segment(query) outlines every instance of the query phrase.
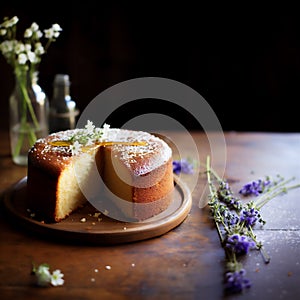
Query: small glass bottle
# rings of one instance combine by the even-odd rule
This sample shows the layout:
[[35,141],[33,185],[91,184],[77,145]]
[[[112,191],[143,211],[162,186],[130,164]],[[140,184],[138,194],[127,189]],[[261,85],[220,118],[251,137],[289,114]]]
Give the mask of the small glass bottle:
[[76,119],[79,114],[79,110],[77,109],[75,101],[71,99],[70,92],[70,80],[69,75],[65,74],[56,74],[55,76],[53,90],[53,95],[52,99],[50,103],[49,128],[50,133],[71,129],[74,129],[76,125]]

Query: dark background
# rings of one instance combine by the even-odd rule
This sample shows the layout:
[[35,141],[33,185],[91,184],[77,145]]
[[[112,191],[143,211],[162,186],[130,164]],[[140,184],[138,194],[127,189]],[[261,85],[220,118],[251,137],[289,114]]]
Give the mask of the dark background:
[[[298,11],[291,9],[287,12],[271,13],[267,10],[263,12],[259,7],[243,9],[213,6],[209,8],[187,2],[164,4],[147,1],[136,4],[87,1],[76,3],[66,2],[65,8],[57,1],[38,3],[32,2],[4,1],[0,7],[0,17],[17,15],[19,18],[18,29],[21,33],[34,21],[38,23],[41,29],[49,28],[53,23],[57,23],[63,28],[63,32],[56,42],[51,45],[40,66],[40,84],[51,99],[53,78],[58,73],[68,73],[71,79],[71,94],[81,111],[99,93],[113,85],[129,79],[152,76],[172,79],[188,85],[203,96],[215,112],[224,130],[293,132],[300,131],[300,125],[298,103],[300,96],[299,87],[300,75],[300,20]],[[0,88],[1,118],[3,125],[8,111],[8,99],[13,87],[14,81],[13,72],[1,54],[0,61]],[[165,113],[173,108],[145,105],[130,105],[131,115],[162,109]],[[197,126],[187,115],[179,112],[187,120],[186,125],[192,129]],[[113,126],[119,125],[124,112],[116,114],[115,121],[111,120]]]

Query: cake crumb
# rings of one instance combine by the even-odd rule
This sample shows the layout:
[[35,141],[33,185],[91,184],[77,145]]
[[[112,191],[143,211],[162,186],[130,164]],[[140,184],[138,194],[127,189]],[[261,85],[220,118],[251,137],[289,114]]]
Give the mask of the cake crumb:
[[125,230],[127,230],[127,227],[122,228]]
[[105,214],[103,215],[108,215],[109,213],[109,211],[105,209],[103,213]]
[[87,221],[86,218],[81,218],[80,222],[85,223]]
[[109,269],[110,271],[111,267],[110,265],[106,265],[105,267],[108,271]]
[[95,226],[97,224],[95,222],[91,222],[93,223],[91,224]]
[[98,273],[98,269],[93,270],[96,272],[94,273]]
[[91,278],[91,282],[95,282],[95,278]]
[[132,263],[131,266],[134,267],[135,267],[135,263]]

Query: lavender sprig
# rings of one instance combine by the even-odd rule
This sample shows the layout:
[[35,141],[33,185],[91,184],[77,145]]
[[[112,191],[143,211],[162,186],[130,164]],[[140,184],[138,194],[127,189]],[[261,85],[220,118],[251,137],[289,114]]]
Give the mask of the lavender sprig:
[[[265,176],[267,177],[264,180],[262,179],[255,180],[248,183],[243,186],[242,189],[240,189],[239,193],[245,196],[253,195],[258,196],[262,193],[267,189],[271,187],[271,180],[269,176]],[[274,185],[274,180],[273,183]]]
[[173,160],[173,172],[178,175],[178,174],[182,173],[187,174],[193,174],[194,172],[194,167],[192,163],[187,159],[183,159],[179,160]]
[[250,288],[251,286],[251,282],[245,277],[246,273],[245,269],[241,268],[240,270],[232,271],[234,272],[229,272],[225,273],[225,289],[230,292],[233,293],[238,293],[247,288]]
[[263,257],[265,263],[270,263],[270,258],[263,248],[262,242],[258,241],[256,236],[253,231],[253,227],[259,222],[262,226],[266,223],[261,215],[260,210],[264,205],[277,196],[287,192],[288,190],[300,187],[300,184],[287,186],[288,183],[295,179],[294,177],[286,180],[280,176],[275,180],[268,176],[264,180],[260,179],[246,184],[240,189],[239,193],[244,196],[254,195],[258,197],[253,201],[249,201],[243,204],[240,198],[236,197],[232,191],[227,181],[219,177],[217,173],[210,167],[210,157],[207,155],[206,168],[206,172],[209,189],[209,200],[208,204],[211,215],[215,223],[221,243],[225,251],[227,261],[224,280],[225,282],[225,288],[227,292],[241,292],[245,289],[250,287],[251,283],[246,277],[246,272],[241,263],[237,261],[237,257],[248,254],[250,250],[256,249],[260,251]]

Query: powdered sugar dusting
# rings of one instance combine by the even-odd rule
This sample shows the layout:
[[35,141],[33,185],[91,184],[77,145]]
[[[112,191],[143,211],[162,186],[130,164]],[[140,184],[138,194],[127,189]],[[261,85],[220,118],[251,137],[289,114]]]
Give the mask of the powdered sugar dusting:
[[[118,158],[129,168],[133,171],[135,175],[142,175],[160,166],[170,159],[172,155],[172,150],[163,140],[149,133],[141,131],[136,131],[114,128],[110,128],[109,125],[105,127],[104,133],[101,138],[93,141],[88,140],[88,145],[97,142],[128,142],[132,143],[137,142],[146,142],[146,144],[137,146],[114,144],[116,145],[111,146],[113,156]],[[87,128],[70,130],[63,131],[51,134],[46,138],[39,139],[31,150],[37,160],[48,160],[54,159],[59,164],[67,164],[74,155],[81,155],[82,152],[81,147],[77,147],[75,152],[73,143],[70,142],[70,146],[58,146],[51,144],[51,142],[60,141],[70,141],[75,136],[83,135],[91,131],[91,123]],[[95,130],[99,130],[99,128],[95,128]]]
[[[153,135],[146,132],[141,131],[119,130],[119,129],[114,133],[115,129],[111,129],[111,132],[114,137],[113,141],[128,142],[139,142],[143,141],[146,142],[146,146],[140,146],[116,145],[112,146],[113,155],[119,157],[123,163],[133,171],[135,175],[143,175],[160,166],[169,160],[172,155],[172,151],[170,147],[161,139]],[[141,159],[143,162],[141,165]]]
[[70,147],[56,146],[51,145],[50,142],[55,141],[68,141],[75,134],[80,133],[81,129],[75,129],[73,130],[68,130],[50,134],[48,137],[44,138],[38,139],[34,145],[30,150],[29,157],[30,157],[37,161],[44,161],[44,162],[48,161],[52,163],[55,163],[59,165],[67,165],[70,161],[72,155]]

